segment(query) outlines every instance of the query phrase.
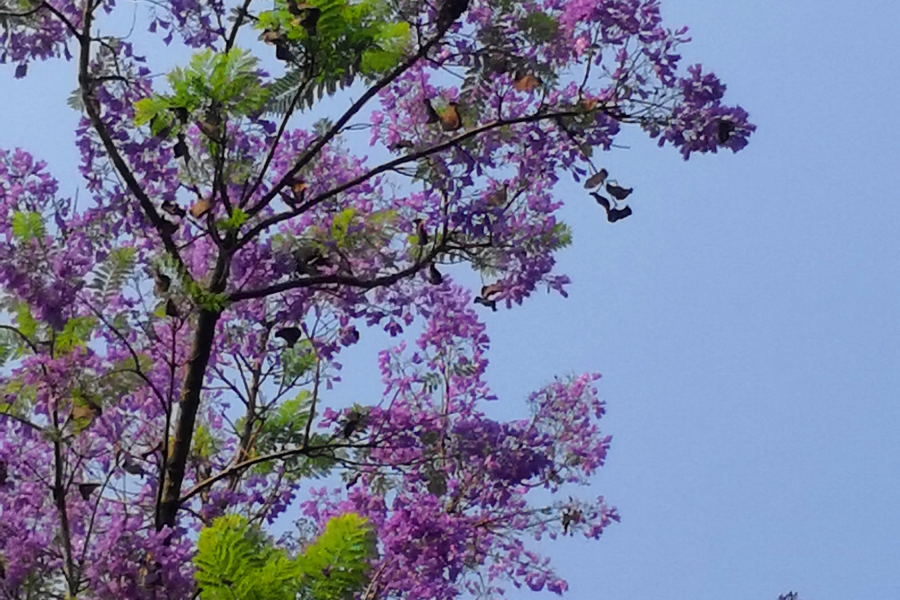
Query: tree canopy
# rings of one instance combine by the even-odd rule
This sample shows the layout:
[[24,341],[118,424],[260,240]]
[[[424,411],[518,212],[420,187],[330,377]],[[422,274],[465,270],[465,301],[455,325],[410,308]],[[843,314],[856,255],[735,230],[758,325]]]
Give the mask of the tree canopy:
[[[585,184],[584,196],[610,224],[629,217],[632,186],[601,166],[623,125],[636,127],[684,155],[742,149],[754,129],[743,109],[723,104],[725,85],[698,65],[681,70],[679,50],[688,30],[665,28],[654,0],[276,0],[272,3],[181,0],[122,6],[110,0],[0,0],[0,58],[22,79],[35,61],[66,59],[79,83],[67,103],[82,115],[76,132],[82,195],[65,194],[45,163],[23,149],[0,149],[0,387],[0,591],[5,598],[171,598],[452,599],[464,594],[498,596],[508,584],[562,593],[567,585],[526,540],[577,534],[596,539],[618,515],[603,499],[570,496],[603,465],[610,441],[597,423],[604,413],[591,373],[557,378],[527,398],[530,414],[509,423],[488,418],[483,405],[496,399],[485,378],[489,340],[480,312],[513,309],[542,287],[565,295],[568,278],[555,270],[554,253],[572,242],[553,187],[566,172]],[[340,381],[340,353],[376,327],[399,339],[377,355],[384,389],[354,391],[354,406],[330,406],[323,396]],[[184,47],[182,65],[162,74],[152,58],[163,44]],[[122,35],[122,20],[135,11],[136,35]]]

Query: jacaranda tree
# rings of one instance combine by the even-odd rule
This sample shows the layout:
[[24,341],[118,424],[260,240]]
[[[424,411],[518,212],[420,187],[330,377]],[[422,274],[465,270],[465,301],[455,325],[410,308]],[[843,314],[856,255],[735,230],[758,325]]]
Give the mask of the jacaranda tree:
[[[64,194],[44,163],[22,149],[0,149],[0,361],[0,594],[3,598],[164,599],[449,599],[468,594],[498,596],[508,584],[561,593],[567,587],[528,539],[578,534],[597,539],[618,514],[601,498],[575,500],[571,488],[587,482],[604,461],[610,440],[597,427],[604,410],[589,374],[555,380],[529,397],[528,418],[500,423],[482,412],[493,396],[484,378],[489,341],[479,312],[513,308],[542,287],[564,294],[568,279],[554,270],[554,253],[571,242],[553,187],[564,172],[585,183],[584,198],[612,223],[628,218],[631,189],[598,164],[624,125],[638,127],[684,154],[743,149],[753,129],[744,110],[723,105],[724,84],[698,66],[678,70],[686,30],[664,28],[657,0],[244,0],[232,7],[219,0],[178,0],[123,3],[112,0],[0,0],[0,63],[9,64],[7,87],[36,61],[65,58],[78,85],[67,104],[79,113],[80,195]],[[376,327],[403,341],[377,355],[384,389],[351,390],[358,404],[331,407],[326,391],[338,383],[341,352]],[[165,46],[183,45],[182,65],[157,78],[153,59]]]

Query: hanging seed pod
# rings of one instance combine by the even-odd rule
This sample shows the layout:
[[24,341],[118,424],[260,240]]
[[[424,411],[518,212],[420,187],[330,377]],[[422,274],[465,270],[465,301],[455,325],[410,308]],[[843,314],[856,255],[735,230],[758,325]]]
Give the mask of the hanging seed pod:
[[290,327],[279,329],[274,335],[274,337],[284,340],[286,343],[288,348],[293,348],[302,336],[302,331],[299,327]]

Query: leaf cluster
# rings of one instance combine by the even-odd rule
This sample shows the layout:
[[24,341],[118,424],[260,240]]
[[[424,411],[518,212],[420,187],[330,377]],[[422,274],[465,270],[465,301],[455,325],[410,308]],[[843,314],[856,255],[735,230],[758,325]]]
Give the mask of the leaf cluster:
[[300,554],[293,558],[284,550],[276,547],[261,531],[250,525],[245,518],[235,515],[222,516],[201,531],[194,563],[197,568],[195,574],[201,600],[293,600],[299,597],[314,600],[343,600],[351,597],[365,585],[368,560],[374,556],[374,539],[364,518],[351,512],[330,519],[323,533]]
[[358,78],[369,81],[377,75],[388,71],[398,65],[404,55],[410,39],[409,23],[392,21],[388,5],[382,0],[364,0],[358,3],[345,0],[313,0],[304,4],[320,11],[315,27],[303,26],[291,11],[287,2],[276,2],[276,10],[262,12],[256,25],[259,29],[271,32],[283,32],[285,44],[291,49],[292,66],[284,76],[274,81],[268,88],[270,95],[265,111],[277,114],[287,113],[295,95],[300,94],[296,106],[302,110],[350,85]]
[[173,91],[169,94],[154,94],[137,102],[134,120],[136,127],[150,122],[154,135],[180,130],[188,116],[204,110],[208,119],[211,115],[218,119],[224,114],[236,117],[256,115],[268,99],[268,91],[262,86],[258,69],[258,60],[248,51],[233,47],[228,53],[216,53],[209,49],[196,53],[186,68],[174,68],[166,77]]

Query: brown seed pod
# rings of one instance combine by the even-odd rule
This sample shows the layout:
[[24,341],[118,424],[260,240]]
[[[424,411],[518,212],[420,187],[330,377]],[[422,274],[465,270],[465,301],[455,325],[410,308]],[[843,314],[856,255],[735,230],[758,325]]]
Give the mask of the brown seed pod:
[[537,77],[528,73],[516,72],[514,87],[517,91],[524,92],[531,92],[541,84],[541,80]]
[[417,218],[413,221],[416,225],[416,233],[418,240],[418,244],[421,246],[428,244],[430,240],[428,232],[423,220],[421,218]]
[[590,177],[585,181],[584,186],[586,189],[590,189],[595,188],[603,184],[608,176],[608,172],[605,168],[601,168],[599,171]]
[[170,298],[166,301],[165,308],[165,312],[166,316],[175,318],[180,316],[177,306],[174,300]]
[[208,212],[212,207],[212,202],[207,198],[201,198],[190,208],[190,214],[195,218],[199,219]]
[[434,108],[431,102],[427,99],[423,101],[427,117],[426,124],[431,124],[436,123],[441,121],[441,117]]
[[285,341],[288,348],[293,348],[302,336],[302,331],[299,327],[293,327],[280,328],[274,335],[274,336]]
[[452,101],[441,115],[440,114],[441,127],[443,131],[455,131],[463,127],[458,108],[458,103]]

